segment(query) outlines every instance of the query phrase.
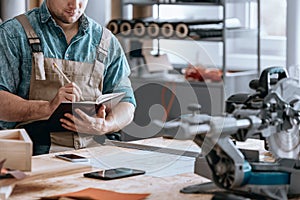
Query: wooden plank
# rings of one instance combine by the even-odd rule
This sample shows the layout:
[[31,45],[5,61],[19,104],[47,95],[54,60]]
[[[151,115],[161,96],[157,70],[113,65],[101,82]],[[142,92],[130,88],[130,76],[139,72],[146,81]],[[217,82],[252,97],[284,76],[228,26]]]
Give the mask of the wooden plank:
[[75,173],[89,171],[92,169],[91,165],[88,163],[85,164],[73,163],[55,158],[54,155],[44,155],[42,156],[37,156],[32,158],[32,171],[25,174],[29,175],[25,178],[21,180],[11,179],[6,179],[0,180],[0,187],[14,184],[18,184],[20,183],[34,181],[32,180],[44,179],[52,177],[62,176]]

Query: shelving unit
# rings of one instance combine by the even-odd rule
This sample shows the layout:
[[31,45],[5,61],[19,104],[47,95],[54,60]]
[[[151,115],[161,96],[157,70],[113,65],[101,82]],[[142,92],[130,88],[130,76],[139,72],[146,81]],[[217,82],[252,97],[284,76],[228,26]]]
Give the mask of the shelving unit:
[[[237,37],[243,37],[243,35],[253,33],[257,33],[257,73],[259,76],[261,67],[260,64],[260,0],[217,0],[215,1],[205,0],[197,2],[191,2],[169,1],[169,3],[164,3],[164,1],[156,0],[123,0],[122,5],[123,3],[123,16],[126,11],[126,6],[131,5],[158,5],[158,14],[160,5],[184,6],[186,5],[191,6],[191,5],[196,6],[217,6],[222,7],[223,15],[222,19],[213,21],[211,21],[212,24],[220,22],[223,24],[222,33],[222,37],[192,38],[198,41],[213,42],[221,42],[223,46],[222,65],[222,72],[226,72],[227,68],[227,55],[226,50],[227,44],[226,40],[230,38]],[[257,4],[257,29],[251,29],[247,27],[243,27],[234,29],[229,29],[225,27],[225,23],[227,10],[227,4],[232,3],[250,3],[255,1]],[[173,37],[167,39],[179,39],[174,37]],[[156,39],[163,39],[161,36]],[[225,76],[223,81],[226,81]]]
[[[144,5],[150,5],[159,4],[164,5],[162,4],[171,5],[207,5],[211,6],[212,5],[220,5],[222,1],[215,1],[216,3],[213,3],[213,1],[207,1],[191,2],[186,2],[178,1],[174,2],[170,1],[168,3],[163,1],[155,0],[123,0],[123,4],[125,5],[127,4]],[[216,2],[220,2],[218,3]]]
[[[143,132],[151,132],[156,128],[146,125],[152,120],[149,116],[149,108],[156,103],[159,104],[160,94],[154,94],[164,90],[166,86],[169,93],[168,99],[171,99],[173,90],[171,85],[176,83],[176,90],[177,104],[169,111],[169,119],[173,119],[181,114],[190,113],[187,109],[188,104],[195,103],[199,103],[203,106],[201,112],[213,115],[217,115],[222,114],[225,109],[225,99],[229,97],[232,94],[225,94],[224,85],[231,89],[226,90],[236,90],[237,87],[240,87],[238,93],[245,89],[236,82],[241,81],[244,85],[253,78],[259,77],[261,67],[260,62],[260,0],[220,0],[215,3],[208,2],[204,0],[204,2],[179,2],[169,1],[169,3],[165,3],[158,0],[123,0],[123,17],[128,10],[127,6],[132,5],[139,5],[152,6],[157,5],[159,14],[159,5],[186,6],[207,6],[220,7],[222,11],[222,19],[215,21],[222,22],[222,35],[218,37],[197,38],[197,42],[205,42],[222,43],[222,49],[221,68],[223,72],[223,83],[197,82],[190,82],[187,84],[179,78],[174,76],[141,78],[142,77],[132,77],[132,83],[133,87],[137,93],[137,100],[143,97],[141,104],[147,104],[146,108],[138,108],[136,114],[135,120],[138,121],[134,126],[128,128],[127,132],[138,132],[136,134]],[[227,73],[227,39],[232,38],[250,36],[256,35],[257,39],[257,67],[255,71],[247,71],[235,73]],[[257,3],[257,28],[244,27],[232,29],[226,28],[225,22],[227,14],[227,5],[230,3],[250,3],[252,2]],[[131,128],[135,126],[144,127],[135,131]],[[193,99],[188,92],[190,88],[194,91],[189,91],[190,92],[194,93]],[[175,37],[167,38],[167,40],[179,40]],[[158,37],[157,40],[164,39],[163,37]],[[146,36],[144,39],[153,39]],[[147,122],[142,122],[145,118]]]

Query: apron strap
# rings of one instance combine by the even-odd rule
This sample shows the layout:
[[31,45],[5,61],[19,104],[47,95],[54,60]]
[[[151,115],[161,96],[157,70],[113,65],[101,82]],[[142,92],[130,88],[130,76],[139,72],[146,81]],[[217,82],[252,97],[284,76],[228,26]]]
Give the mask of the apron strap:
[[33,53],[36,52],[42,52],[42,50],[41,43],[39,38],[35,32],[26,16],[23,14],[22,14],[15,17],[20,23],[23,27],[26,33],[30,47],[31,47]]
[[[112,39],[112,34],[107,28],[103,27],[102,31],[102,35],[99,44],[96,49],[96,60],[100,62],[103,66],[103,63],[108,54],[108,50],[110,45],[111,37]],[[95,65],[92,72],[92,76],[91,76],[89,81],[88,83],[91,87],[93,84],[93,80],[99,78],[97,74],[98,73],[94,73],[95,70],[101,70],[96,66],[96,62],[95,61]],[[103,84],[101,82],[101,86],[100,87],[102,91]],[[101,74],[103,74],[103,68],[105,67],[102,67],[102,71]]]
[[103,63],[108,53],[108,51],[110,44],[111,38],[111,36],[112,38],[111,33],[107,28],[103,27],[102,36],[99,44],[97,48],[97,55],[98,53],[97,58],[98,60]]
[[29,45],[32,51],[33,62],[32,69],[32,74],[35,75],[35,79],[38,80],[46,80],[46,78],[44,66],[44,57],[41,45],[41,43],[40,39],[35,32],[28,19],[24,14],[22,14],[15,17],[18,21],[19,21],[26,33]]

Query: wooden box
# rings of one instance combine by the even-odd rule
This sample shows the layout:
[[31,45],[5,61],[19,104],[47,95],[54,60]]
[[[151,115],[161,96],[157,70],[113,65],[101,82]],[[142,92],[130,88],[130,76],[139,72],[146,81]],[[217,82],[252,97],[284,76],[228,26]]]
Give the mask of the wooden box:
[[12,129],[8,130],[1,130],[0,133],[0,161],[6,158],[6,162],[4,163],[4,167],[11,169],[13,169],[25,171],[31,171],[31,167],[32,147],[32,142],[26,131],[23,129]]

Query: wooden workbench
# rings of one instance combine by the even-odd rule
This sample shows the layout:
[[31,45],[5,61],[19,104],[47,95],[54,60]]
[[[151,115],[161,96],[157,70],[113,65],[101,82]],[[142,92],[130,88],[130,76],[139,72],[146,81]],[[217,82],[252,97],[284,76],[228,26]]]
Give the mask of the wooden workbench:
[[[180,189],[190,185],[208,182],[208,180],[193,173],[193,165],[194,159],[178,155],[171,155],[155,152],[149,152],[133,149],[128,149],[112,146],[101,146],[93,148],[83,149],[74,152],[80,155],[86,156],[91,159],[90,164],[93,168],[81,168],[78,172],[62,174],[55,176],[33,179],[29,181],[24,181],[16,185],[9,199],[13,200],[36,199],[42,197],[78,191],[89,187],[110,190],[127,193],[151,193],[146,199],[195,199],[199,200],[206,199],[211,199],[212,195],[196,194],[184,194],[180,193]],[[137,176],[114,180],[106,181],[87,178],[83,177],[83,173],[101,169],[113,168],[118,166],[138,168],[146,170],[146,174]],[[159,138],[142,141],[143,143],[151,145],[155,144],[162,147],[174,148],[183,150],[196,151],[200,149],[191,141],[183,141],[167,140]],[[72,163],[55,158],[53,154],[33,157],[34,160],[46,159],[55,162],[62,162],[73,165]],[[165,171],[173,172],[164,176],[160,171]]]
[[205,181],[202,178],[192,173],[184,174],[172,177],[159,178],[148,176],[141,176],[131,177],[110,181],[105,181],[93,179],[90,179],[82,177],[82,173],[76,173],[76,174],[54,178],[51,178],[43,180],[39,180],[28,183],[21,184],[16,186],[10,198],[12,200],[19,200],[30,199],[37,199],[43,196],[48,196],[76,191],[84,189],[88,187],[104,189],[127,193],[152,193],[147,199],[182,199],[195,199],[199,200],[204,199],[211,199],[211,195],[183,194],[178,191],[186,186],[199,183]]

